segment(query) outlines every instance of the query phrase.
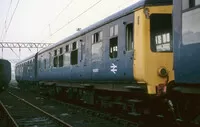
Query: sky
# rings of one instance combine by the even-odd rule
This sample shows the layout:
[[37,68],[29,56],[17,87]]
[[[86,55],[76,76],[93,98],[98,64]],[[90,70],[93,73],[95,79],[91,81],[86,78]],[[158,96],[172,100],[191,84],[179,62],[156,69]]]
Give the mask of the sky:
[[[39,42],[48,43],[55,43],[72,34],[76,32],[77,28],[81,28],[82,29],[88,26],[93,24],[98,21],[128,6],[133,4],[140,0],[0,0],[0,42],[30,42],[41,43]],[[9,49],[5,49],[3,53],[4,58],[12,59],[19,58]],[[35,50],[22,49],[21,54],[21,59],[22,59],[37,51]],[[20,49],[13,49],[18,54]],[[2,53],[0,50],[0,54],[2,57]]]

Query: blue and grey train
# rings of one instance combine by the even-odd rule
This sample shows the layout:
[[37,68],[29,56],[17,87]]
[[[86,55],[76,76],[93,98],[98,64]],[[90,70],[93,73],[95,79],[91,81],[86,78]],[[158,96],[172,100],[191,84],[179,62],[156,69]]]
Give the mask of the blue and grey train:
[[22,60],[15,65],[16,66],[15,69],[15,78],[17,82],[22,86],[20,87],[26,87],[26,85],[22,85],[26,82],[28,82],[30,84],[36,84],[38,80],[37,79],[37,74],[36,69],[37,71],[36,67],[37,69],[37,57],[36,59],[37,55],[35,54],[31,56],[23,60]]
[[173,0],[173,21],[174,49],[174,63],[175,81],[170,83],[169,85],[170,90],[168,91],[173,91],[173,95],[172,99],[175,107],[180,107],[176,109],[176,114],[179,119],[186,121],[192,121],[199,124],[200,120],[197,118],[200,114],[200,100],[199,102],[200,94],[200,60],[199,56],[200,52],[200,0]]
[[[166,107],[151,102],[158,102],[163,98],[159,97],[166,93],[166,87],[168,83],[174,80],[173,62],[172,25],[172,0],[142,0],[137,3],[102,20],[78,32],[73,35],[62,40],[48,47],[41,50],[34,55],[16,64],[16,80],[21,84],[28,86],[28,84],[37,84],[51,88],[55,95],[59,96],[63,99],[68,99],[79,100],[85,103],[105,107],[110,107],[115,106],[127,111],[131,114],[148,114],[152,111],[157,111],[159,112]],[[138,110],[131,111],[128,109],[135,107],[132,105],[137,105]]]
[[2,59],[0,59],[0,89],[1,91],[7,88],[9,83],[11,79],[11,64],[8,60]]

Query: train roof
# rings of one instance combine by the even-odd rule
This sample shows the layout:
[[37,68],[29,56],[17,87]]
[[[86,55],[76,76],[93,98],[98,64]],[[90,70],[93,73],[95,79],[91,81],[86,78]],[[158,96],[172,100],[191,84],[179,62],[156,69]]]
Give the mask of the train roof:
[[[145,6],[158,5],[170,5],[172,4],[172,0],[140,0],[140,1],[114,14],[94,24],[70,36],[65,38],[58,42],[47,47],[43,49],[42,49],[38,52],[39,54],[54,48],[55,47],[60,45],[68,41],[70,41],[89,32],[95,29],[111,22],[115,20],[131,13],[135,11],[134,10]],[[31,59],[36,55],[34,54],[22,60],[15,65],[17,65],[24,62],[29,60],[30,59]]]
[[34,54],[22,60],[15,64],[18,65],[29,60],[34,58],[35,56],[35,52]]
[[9,60],[5,59],[0,59],[0,62],[9,62],[10,64]]
[[89,32],[104,25],[109,23],[117,19],[127,15],[133,12],[134,12],[134,10],[144,6],[151,5],[170,5],[172,4],[172,0],[142,0],[138,2],[112,15],[88,27],[87,27],[84,29],[68,37],[67,37],[60,41],[47,47],[43,49],[42,49],[38,52],[39,54],[52,49],[55,47],[60,45],[64,43],[72,40]]

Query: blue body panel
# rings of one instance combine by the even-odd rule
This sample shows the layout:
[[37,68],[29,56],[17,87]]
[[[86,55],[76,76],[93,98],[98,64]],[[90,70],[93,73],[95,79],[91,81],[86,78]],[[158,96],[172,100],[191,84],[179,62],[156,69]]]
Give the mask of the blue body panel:
[[[15,69],[15,79],[18,81],[37,81],[37,71],[36,73],[37,69],[36,70],[37,66],[37,59],[36,61],[37,54],[35,54],[23,60],[16,64]],[[29,62],[32,61],[32,63],[30,64],[27,63]],[[18,70],[17,67],[18,67],[20,66],[20,67]]]
[[[186,19],[182,17],[182,13],[186,13],[187,12],[182,12],[182,9],[180,5],[182,5],[181,1],[177,0],[174,0],[173,17],[174,17],[173,21],[174,37],[174,62],[175,78],[175,82],[178,83],[195,84],[199,84],[200,82],[200,61],[199,57],[200,53],[200,39],[196,41],[194,42],[196,43],[192,43],[188,40],[192,40],[195,39],[191,36],[190,36],[183,41],[185,39],[182,37],[185,37],[189,34],[182,34],[183,29],[189,25],[192,25],[192,23],[186,22],[189,24],[182,24]],[[200,35],[197,31],[197,33],[191,33],[194,34],[198,34],[199,37]],[[200,13],[196,15],[200,15]],[[194,26],[197,27],[199,26]]]
[[[131,51],[126,54],[123,54],[123,52],[118,52],[118,57],[116,58],[110,59],[108,54],[110,53],[106,51],[103,59],[101,62],[92,62],[92,68],[94,69],[98,69],[98,72],[94,72],[94,70],[90,70],[92,71],[92,80],[112,81],[133,81],[133,59],[132,61],[133,52]],[[113,68],[117,70],[115,72],[111,71]],[[107,42],[106,44],[108,44]]]
[[[117,20],[105,25],[100,28],[103,32],[104,34],[102,42],[96,43],[97,44],[92,44],[90,36],[95,32],[87,33],[88,34],[81,36],[87,36],[87,38],[86,43],[84,47],[81,47],[80,43],[78,43],[78,64],[76,65],[68,65],[63,67],[59,67],[47,68],[48,69],[42,71],[38,70],[38,80],[41,81],[56,81],[79,82],[115,82],[136,82],[133,78],[133,50],[127,51],[126,50],[126,36],[124,31],[126,30],[126,25],[123,24],[123,21],[127,21],[127,23],[133,23],[134,17],[133,13],[129,14],[122,17]],[[110,42],[110,38],[106,36],[109,35],[109,25],[112,24],[118,24],[118,54],[116,58],[110,58],[109,53]],[[42,60],[41,62],[42,66],[44,63]],[[81,54],[82,50],[85,53]],[[47,61],[49,61],[48,58],[47,56]],[[83,57],[83,59],[81,55],[85,56]],[[74,39],[74,41],[76,40],[78,39]],[[111,70],[114,69],[114,71]]]

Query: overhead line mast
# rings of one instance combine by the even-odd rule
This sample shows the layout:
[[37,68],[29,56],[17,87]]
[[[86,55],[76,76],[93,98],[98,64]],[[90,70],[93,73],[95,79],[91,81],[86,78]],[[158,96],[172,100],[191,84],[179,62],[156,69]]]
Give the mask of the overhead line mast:
[[[30,49],[32,48],[36,48],[38,52],[38,49],[47,47],[48,46],[52,44],[53,43],[36,43],[30,42],[32,43],[24,42],[26,43],[22,42],[0,42],[0,47],[2,50],[2,57],[3,59],[3,54],[4,48],[8,48],[12,50],[11,51],[20,59],[21,49],[24,48],[22,49],[26,48],[30,50],[31,51]],[[14,48],[18,48],[19,50],[19,55],[17,55],[17,53],[12,49]]]

